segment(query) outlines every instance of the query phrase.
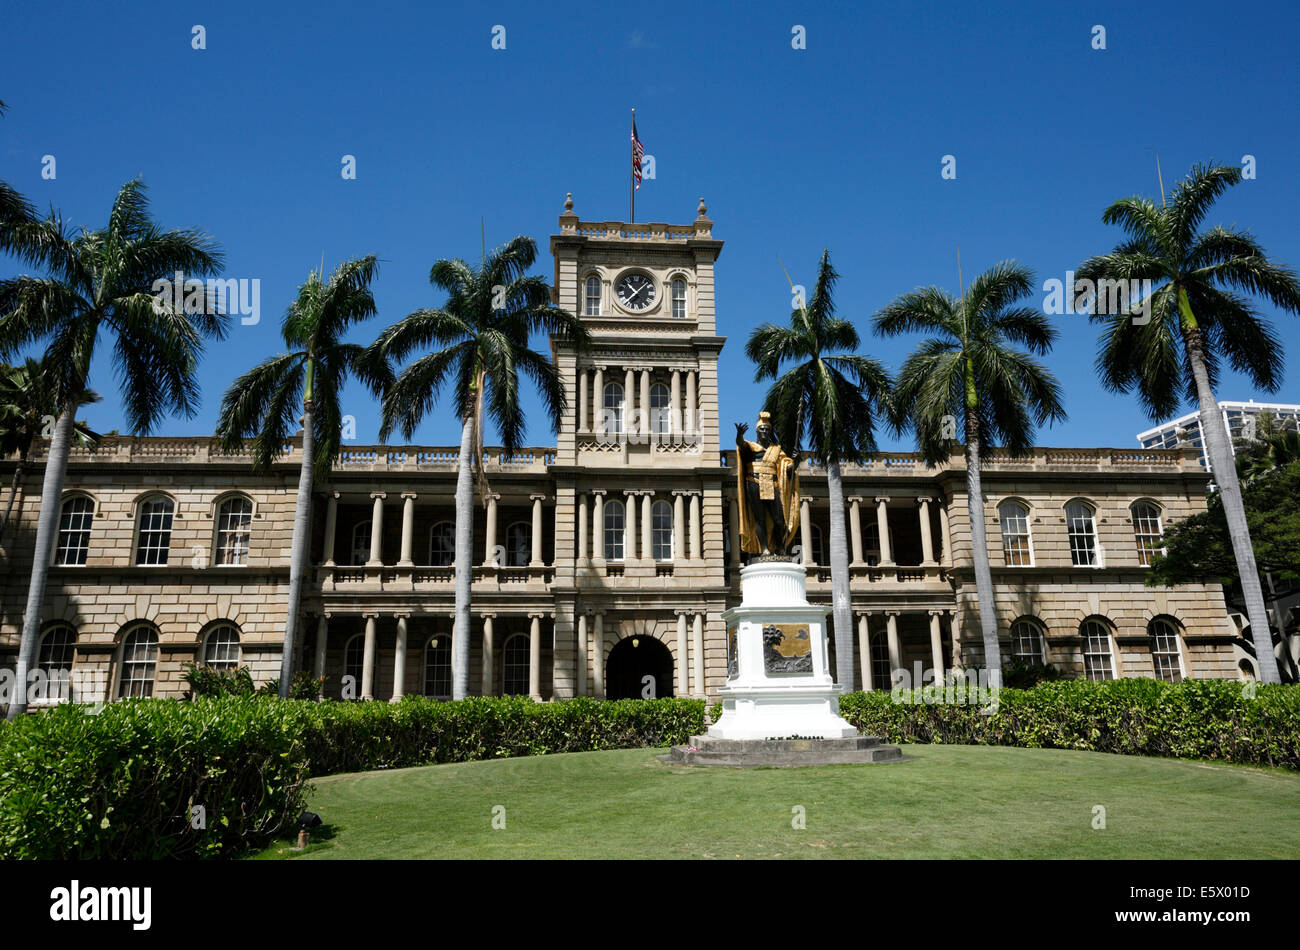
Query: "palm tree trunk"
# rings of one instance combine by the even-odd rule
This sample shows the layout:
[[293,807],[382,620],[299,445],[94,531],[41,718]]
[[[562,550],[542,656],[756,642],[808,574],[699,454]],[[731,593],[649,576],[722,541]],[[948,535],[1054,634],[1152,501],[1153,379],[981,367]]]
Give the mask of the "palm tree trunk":
[[456,528],[454,568],[455,574],[455,610],[452,643],[452,697],[454,701],[468,697],[471,593],[473,570],[473,485],[472,458],[474,442],[474,413],[470,412],[463,421],[455,501],[455,518]]
[[40,629],[44,595],[57,528],[66,469],[75,421],[75,407],[64,410],[57,421],[46,459],[30,584],[24,615],[12,697],[8,709],[8,718],[12,719],[25,712],[27,707],[26,683]]
[[[1210,386],[1199,327],[1184,324],[1183,329],[1185,347],[1197,390],[1201,433],[1206,445],[1215,481],[1218,487],[1236,560],[1261,681],[1265,683],[1280,683],[1280,678],[1258,572],[1234,461],[1218,404]],[[1180,292],[1180,305],[1185,305],[1185,296]],[[1190,317],[1190,306],[1186,306],[1184,317]]]
[[971,531],[972,561],[975,575],[977,602],[981,626],[986,668],[990,687],[995,689],[1001,686],[1002,674],[994,591],[989,560],[982,489],[979,420],[976,410],[968,410],[966,421],[966,444],[968,517]]
[[848,549],[846,537],[844,503],[841,469],[839,462],[829,464],[827,472],[830,515],[830,561],[832,581],[832,608],[837,674],[836,680],[846,693],[857,689],[853,656],[854,640],[852,624]]
[[3,547],[4,539],[10,523],[17,495],[20,489],[27,459],[27,451],[21,451],[17,461],[11,483],[11,488],[2,521],[0,521],[0,547]]
[[314,402],[310,399],[304,399],[302,459],[291,547],[290,577],[285,632],[280,673],[279,694],[281,698],[288,698],[291,684],[293,655],[299,622],[302,588],[308,554],[310,515],[315,465],[314,438]]

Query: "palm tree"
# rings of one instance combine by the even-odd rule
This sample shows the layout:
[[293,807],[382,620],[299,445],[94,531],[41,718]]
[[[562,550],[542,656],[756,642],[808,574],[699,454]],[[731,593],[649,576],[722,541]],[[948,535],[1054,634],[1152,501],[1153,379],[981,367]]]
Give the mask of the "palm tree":
[[934,285],[901,296],[874,316],[875,330],[886,337],[914,330],[931,333],[905,362],[900,372],[896,394],[901,419],[915,431],[920,451],[931,465],[949,459],[959,419],[964,421],[968,506],[977,597],[986,667],[992,688],[1000,687],[1002,676],[995,601],[988,552],[981,476],[982,450],[995,439],[1012,457],[1029,453],[1036,426],[1064,419],[1059,383],[1034,356],[1048,353],[1057,334],[1039,309],[1016,304],[1034,292],[1034,278],[1030,269],[1006,260],[974,279],[970,290],[955,298]]
[[582,349],[588,342],[588,332],[577,317],[551,304],[550,288],[542,278],[525,274],[536,260],[537,248],[531,237],[519,236],[484,257],[477,269],[458,259],[439,259],[430,270],[430,283],[449,295],[442,308],[417,310],[386,330],[371,347],[378,358],[400,362],[420,350],[433,349],[407,365],[385,394],[382,404],[381,441],[398,428],[409,440],[426,414],[434,409],[445,383],[451,386],[455,412],[462,428],[456,493],[455,612],[452,645],[453,699],[468,695],[473,483],[475,472],[484,488],[482,430],[484,410],[490,415],[507,454],[517,450],[525,430],[525,416],[520,400],[519,374],[522,370],[539,391],[547,415],[556,428],[569,403],[558,371],[549,359],[528,347],[533,332],[547,332]]
[[[1118,200],[1103,212],[1102,222],[1121,226],[1129,237],[1109,254],[1089,258],[1078,270],[1074,281],[1151,281],[1154,287],[1137,319],[1132,306],[1117,307],[1113,313],[1092,313],[1091,319],[1104,325],[1096,366],[1104,387],[1113,392],[1135,391],[1153,419],[1173,415],[1185,402],[1198,404],[1201,431],[1224,507],[1252,632],[1270,630],[1232,453],[1214,393],[1222,357],[1264,391],[1277,391],[1283,379],[1282,345],[1269,323],[1261,318],[1248,297],[1262,297],[1291,314],[1300,314],[1300,281],[1294,271],[1269,260],[1263,248],[1249,232],[1220,226],[1197,231],[1217,197],[1242,179],[1240,168],[1208,164],[1195,166],[1165,200],[1163,185],[1160,205],[1138,196]],[[1262,682],[1280,682],[1275,658],[1266,645],[1257,650]]]
[[83,403],[94,349],[101,336],[113,338],[112,358],[120,379],[124,413],[133,432],[146,435],[170,412],[192,417],[198,408],[197,366],[206,338],[224,338],[229,319],[208,301],[192,313],[155,294],[155,285],[182,272],[189,280],[219,273],[223,256],[210,237],[196,230],[163,230],[151,217],[143,183],[137,179],[124,185],[115,198],[106,227],[69,234],[56,213],[40,221],[23,215],[0,222],[0,248],[47,272],[45,278],[26,275],[0,281],[0,356],[7,358],[29,344],[46,344],[45,363],[58,373],[52,384],[57,417],[46,460],[31,577],[16,669],[17,689],[8,714],[11,719],[26,710],[25,682],[40,625],[45,588],[77,408]]
[[[56,391],[58,371],[44,362],[28,357],[22,366],[0,366],[0,456],[17,456],[8,499],[0,523],[0,548],[3,544],[23,479],[32,444],[50,429],[57,414]],[[82,422],[74,422],[73,437],[79,444],[93,449],[101,437]],[[83,393],[81,405],[100,401],[101,397],[91,390]]]
[[391,378],[385,364],[359,344],[342,342],[342,337],[354,325],[377,314],[370,285],[378,270],[374,255],[340,263],[326,281],[321,272],[312,272],[286,311],[281,330],[288,352],[274,356],[237,378],[223,397],[216,433],[226,451],[237,451],[251,438],[254,471],[268,471],[300,424],[302,433],[300,474],[290,555],[290,580],[279,686],[280,697],[288,698],[307,558],[312,491],[315,480],[327,478],[340,449],[342,419],[339,400],[347,376],[354,375],[379,396]]
[[1300,426],[1295,419],[1283,420],[1269,413],[1260,413],[1257,418],[1257,429],[1253,438],[1245,438],[1238,440],[1234,449],[1236,470],[1239,481],[1250,482],[1277,469],[1300,460]]
[[[851,322],[835,316],[833,289],[838,277],[825,250],[819,264],[817,280],[809,303],[793,311],[787,328],[768,323],[755,328],[746,345],[746,356],[756,364],[756,380],[775,379],[763,406],[772,416],[779,443],[797,451],[806,436],[812,456],[826,466],[830,513],[830,553],[837,680],[846,691],[856,690],[844,501],[841,464],[859,462],[876,449],[874,430],[877,417],[892,418],[892,380],[879,362],[853,353],[859,346],[859,336]],[[796,364],[778,377],[782,365],[792,361]]]

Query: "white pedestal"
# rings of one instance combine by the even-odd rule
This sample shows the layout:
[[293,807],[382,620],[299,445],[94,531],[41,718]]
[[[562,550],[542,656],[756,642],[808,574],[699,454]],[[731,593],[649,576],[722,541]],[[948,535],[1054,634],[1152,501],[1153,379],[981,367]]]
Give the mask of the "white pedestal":
[[741,570],[742,604],[723,613],[727,629],[728,651],[728,680],[719,691],[723,704],[723,716],[707,731],[710,737],[725,739],[777,739],[793,737],[840,738],[857,736],[859,731],[838,715],[838,699],[841,689],[830,679],[825,627],[828,610],[807,603],[805,573],[802,564],[780,561],[765,561],[750,564]]

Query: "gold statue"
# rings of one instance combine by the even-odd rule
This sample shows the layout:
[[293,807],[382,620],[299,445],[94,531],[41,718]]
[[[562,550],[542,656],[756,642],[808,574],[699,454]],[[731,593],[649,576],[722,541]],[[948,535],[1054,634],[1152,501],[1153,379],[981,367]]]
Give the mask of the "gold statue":
[[800,453],[787,455],[776,440],[769,411],[762,411],[759,416],[755,431],[758,443],[745,440],[746,424],[736,423],[739,528],[741,551],[752,555],[789,557],[791,544],[799,529],[799,486],[797,470]]

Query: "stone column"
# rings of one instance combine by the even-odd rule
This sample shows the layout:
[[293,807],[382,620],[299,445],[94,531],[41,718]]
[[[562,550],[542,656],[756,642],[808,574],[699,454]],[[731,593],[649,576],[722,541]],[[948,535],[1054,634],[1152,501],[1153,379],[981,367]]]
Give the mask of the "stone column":
[[363,664],[361,690],[360,699],[365,700],[374,700],[373,685],[375,663],[377,614],[365,614],[365,632],[363,644]]
[[894,671],[902,668],[901,649],[897,627],[898,611],[886,611],[887,623],[887,638],[891,675],[890,689],[892,688]]
[[597,698],[606,698],[603,659],[605,640],[603,621],[603,613],[597,611],[594,616],[594,650],[593,673],[593,695]]
[[932,654],[932,663],[935,673],[935,683],[943,683],[944,666],[942,651],[941,618],[942,610],[928,610],[930,621],[930,631]]
[[858,621],[858,639],[860,659],[860,670],[864,691],[870,692],[874,689],[872,662],[870,643],[869,616],[867,613],[860,613]]
[[413,541],[414,501],[418,496],[414,493],[402,493],[401,497],[403,501],[403,516],[401,540],[401,552],[398,567],[413,567]]
[[408,614],[398,614],[396,622],[396,638],[393,693],[390,702],[398,702],[406,694],[404,689],[408,643]]
[[366,566],[382,566],[383,501],[387,495],[383,492],[373,492],[370,496],[373,500],[372,509],[371,532],[369,559]]
[[337,503],[341,493],[332,490],[328,495],[324,535],[324,566],[332,567],[336,564],[334,556],[336,536],[337,510]]
[[686,544],[684,496],[685,492],[678,490],[673,490],[674,500],[674,560],[685,560]]
[[577,618],[577,633],[575,675],[576,695],[583,696],[587,695],[588,663],[588,641],[587,618],[586,613],[580,613]]
[[481,684],[482,696],[494,696],[494,637],[493,622],[495,614],[488,613],[482,615],[483,621],[483,638]]
[[530,614],[529,657],[529,692],[532,699],[540,702],[542,698],[540,691],[540,653],[541,649],[540,634],[540,626],[541,614]]
[[590,538],[588,501],[586,493],[578,493],[575,497],[577,512],[577,557],[580,562],[589,561]]
[[487,497],[485,543],[485,558],[483,566],[488,567],[495,566],[496,562],[494,558],[496,546],[497,530],[497,501],[500,496],[496,493],[490,493]]
[[625,372],[624,401],[624,414],[622,422],[622,429],[625,440],[633,434],[633,425],[636,419],[635,378],[633,369],[627,368]]
[[739,514],[739,507],[736,499],[732,498],[729,502],[729,529],[731,550],[730,555],[730,564],[737,567],[741,564],[741,558]]
[[592,492],[593,500],[592,534],[593,546],[593,558],[600,560],[605,559],[604,534],[604,502],[605,490],[596,490]]
[[639,430],[642,435],[648,437],[651,431],[651,421],[650,417],[652,413],[650,395],[651,370],[643,367],[640,371],[640,392],[639,396],[640,424]]
[[543,551],[542,538],[542,511],[543,501],[546,496],[542,494],[533,494],[529,496],[532,503],[531,554],[530,567],[539,567],[543,565],[542,555]]
[[677,610],[677,633],[678,673],[677,695],[681,697],[689,696],[689,660],[687,630],[687,611]]
[[693,619],[692,646],[693,673],[695,684],[695,692],[698,697],[704,698],[706,694],[705,683],[705,677],[703,625],[704,614],[700,612],[696,612]]
[[637,546],[637,514],[636,510],[638,491],[626,491],[625,516],[625,543],[624,558],[625,562],[631,562],[636,558]]
[[942,553],[942,563],[946,566],[952,566],[952,556],[950,526],[948,507],[945,502],[939,507],[940,518]]
[[801,496],[800,525],[803,565],[816,565],[812,539],[812,528],[810,506],[811,498],[807,496]]
[[650,490],[641,492],[642,506],[641,533],[641,557],[647,560],[654,560],[653,537],[652,507],[654,491]]
[[314,674],[319,681],[325,675],[328,641],[328,614],[322,614],[318,619],[315,653]]
[[604,365],[598,365],[595,370],[593,390],[593,408],[596,423],[595,427],[597,432],[602,435],[606,433],[604,401]]
[[702,556],[702,546],[700,493],[694,491],[690,496],[690,559],[696,561],[700,560]]
[[682,421],[681,384],[681,372],[678,367],[671,370],[670,395],[670,431],[673,436],[680,436]]
[[697,399],[696,386],[696,372],[692,369],[687,369],[685,374],[686,388],[686,416],[682,430],[687,433],[694,433],[696,429]]
[[877,521],[880,551],[880,566],[894,566],[889,536],[889,530],[887,508],[890,497],[876,497],[877,509]]
[[578,416],[578,432],[588,432],[588,408],[589,404],[588,369],[580,366],[577,370],[578,376],[578,405],[579,409]]
[[861,496],[853,496],[848,498],[851,506],[850,528],[851,532],[852,558],[853,565],[858,566],[864,563],[860,510]]
[[926,496],[921,496],[917,498],[919,506],[919,524],[921,535],[923,557],[922,566],[930,567],[937,565],[934,556],[929,505],[933,498]]

